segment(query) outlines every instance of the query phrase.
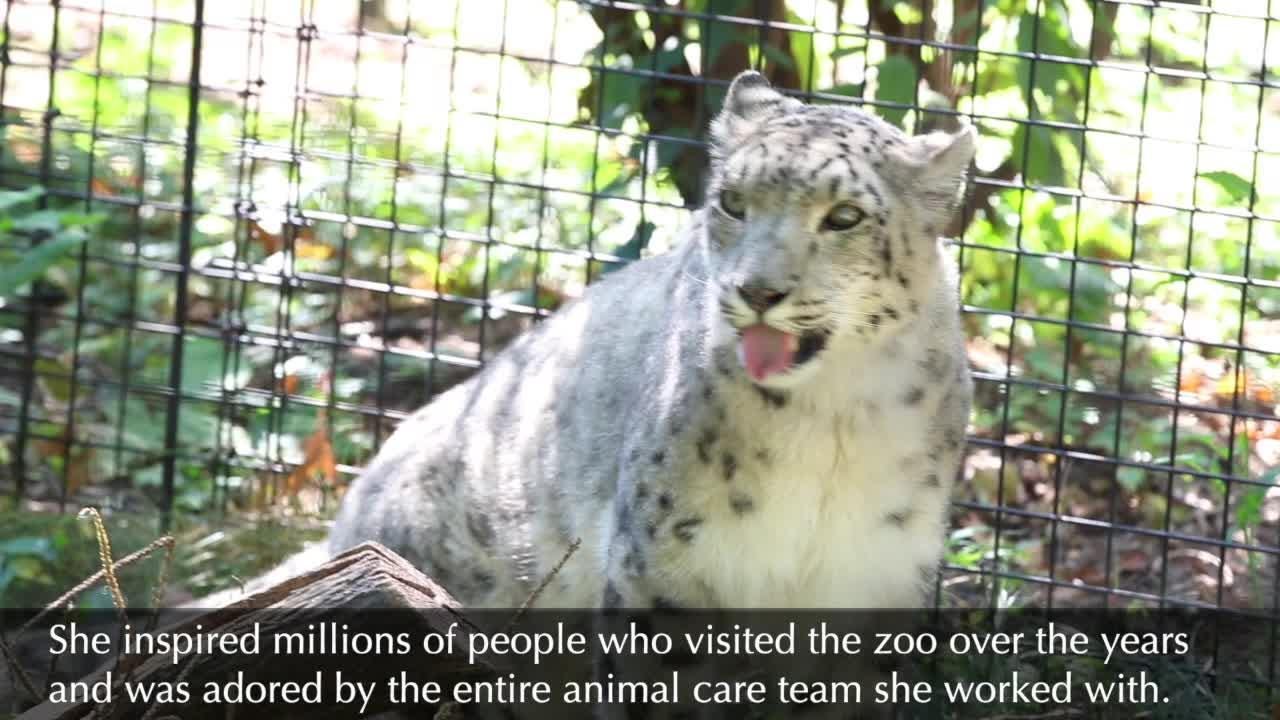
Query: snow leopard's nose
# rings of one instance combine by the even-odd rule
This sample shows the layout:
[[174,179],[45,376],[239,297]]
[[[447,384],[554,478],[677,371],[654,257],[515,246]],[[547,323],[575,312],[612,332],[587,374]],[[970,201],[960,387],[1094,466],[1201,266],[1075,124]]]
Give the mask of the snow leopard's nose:
[[784,300],[787,296],[787,292],[782,292],[766,286],[755,284],[745,284],[737,287],[739,294],[747,305],[756,312],[762,314]]

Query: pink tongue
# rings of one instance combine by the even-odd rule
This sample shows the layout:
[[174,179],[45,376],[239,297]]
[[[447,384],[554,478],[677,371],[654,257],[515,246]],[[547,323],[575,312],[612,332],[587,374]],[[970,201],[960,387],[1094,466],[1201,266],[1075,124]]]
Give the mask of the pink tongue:
[[749,375],[756,381],[760,381],[772,375],[785,371],[791,367],[798,344],[798,337],[763,324],[757,324],[742,329],[741,346],[743,363]]

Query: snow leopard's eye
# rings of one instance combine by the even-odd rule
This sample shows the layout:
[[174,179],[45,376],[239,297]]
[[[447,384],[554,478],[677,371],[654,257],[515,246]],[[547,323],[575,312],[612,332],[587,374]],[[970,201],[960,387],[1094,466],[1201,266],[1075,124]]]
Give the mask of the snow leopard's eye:
[[865,217],[865,213],[854,205],[847,203],[842,203],[833,208],[822,221],[821,229],[825,230],[842,231],[852,229],[862,222]]
[[741,192],[731,189],[723,189],[719,196],[719,203],[720,207],[725,213],[734,218],[740,220],[744,219],[746,210],[746,206],[745,198]]

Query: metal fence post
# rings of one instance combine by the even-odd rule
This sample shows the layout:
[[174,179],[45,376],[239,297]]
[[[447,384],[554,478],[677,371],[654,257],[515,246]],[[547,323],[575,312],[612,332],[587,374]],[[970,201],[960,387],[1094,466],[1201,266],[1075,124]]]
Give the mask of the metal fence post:
[[196,0],[192,29],[192,58],[188,86],[188,115],[183,172],[183,205],[181,213],[178,258],[180,268],[177,275],[174,321],[177,330],[174,336],[168,384],[170,392],[166,420],[161,503],[161,527],[167,531],[172,522],[179,425],[182,397],[184,347],[188,316],[188,285],[192,247],[192,237],[195,212],[194,179],[197,152],[204,1]]

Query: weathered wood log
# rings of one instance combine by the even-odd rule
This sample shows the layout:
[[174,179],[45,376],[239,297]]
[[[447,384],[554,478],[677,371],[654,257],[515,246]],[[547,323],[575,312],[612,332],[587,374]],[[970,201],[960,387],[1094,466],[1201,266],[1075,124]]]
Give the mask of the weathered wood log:
[[[347,626],[344,630],[354,634],[384,621],[393,613],[399,630],[417,640],[428,634],[445,634],[454,623],[461,639],[471,627],[450,594],[393,552],[376,543],[365,543],[332,559],[328,563],[228,605],[208,612],[173,611],[161,620],[159,632],[180,633],[256,634],[265,639],[279,633],[309,633],[321,623],[332,622]],[[137,686],[185,681],[192,692],[192,702],[154,706],[150,703],[130,702],[122,687],[116,690],[113,704],[94,708],[92,703],[42,703],[20,716],[21,720],[59,720],[178,717],[182,720],[210,720],[234,717],[238,720],[280,720],[290,718],[353,717],[383,711],[391,707],[382,688],[363,714],[348,707],[323,708],[305,704],[237,705],[234,709],[200,702],[200,692],[206,683],[222,683],[242,672],[247,681],[303,683],[314,680],[318,665],[305,656],[283,658],[269,654],[211,653],[183,657],[176,665],[168,655],[122,656],[83,679],[89,683],[102,680],[109,671],[117,684],[125,680]],[[453,654],[414,654],[412,666],[403,668],[415,682],[435,681],[447,690],[457,682],[493,677],[492,668],[468,663],[465,640],[455,643]],[[385,681],[387,669],[395,666],[395,658],[383,658],[382,662],[355,657],[342,664],[343,676],[352,681]],[[429,718],[435,707],[424,703],[421,713]]]

